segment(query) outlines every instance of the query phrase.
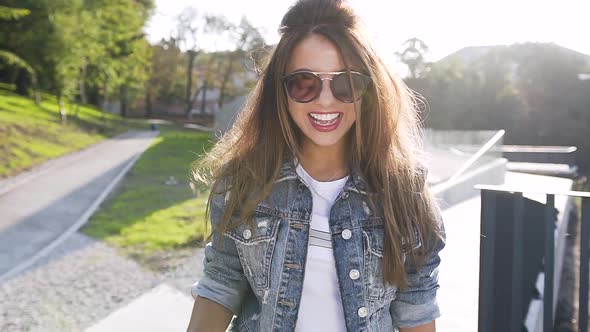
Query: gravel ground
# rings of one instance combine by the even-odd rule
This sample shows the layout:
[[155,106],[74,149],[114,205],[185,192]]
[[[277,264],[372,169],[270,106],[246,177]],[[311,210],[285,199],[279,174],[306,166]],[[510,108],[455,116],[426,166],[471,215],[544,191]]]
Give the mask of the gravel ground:
[[0,332],[23,331],[61,331],[80,331],[92,325],[149,290],[163,282],[170,284],[189,296],[192,283],[200,277],[203,250],[199,248],[156,254],[148,266],[143,266],[119,253],[116,249],[77,232],[63,243],[50,254],[28,270],[0,285]]

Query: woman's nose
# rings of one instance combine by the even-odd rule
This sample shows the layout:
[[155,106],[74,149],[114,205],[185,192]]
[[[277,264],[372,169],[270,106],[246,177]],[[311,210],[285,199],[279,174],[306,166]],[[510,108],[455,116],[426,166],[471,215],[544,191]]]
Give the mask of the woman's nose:
[[335,101],[335,97],[333,95],[331,88],[331,80],[329,79],[322,79],[322,88],[319,96],[317,102],[322,105],[328,105],[334,102]]

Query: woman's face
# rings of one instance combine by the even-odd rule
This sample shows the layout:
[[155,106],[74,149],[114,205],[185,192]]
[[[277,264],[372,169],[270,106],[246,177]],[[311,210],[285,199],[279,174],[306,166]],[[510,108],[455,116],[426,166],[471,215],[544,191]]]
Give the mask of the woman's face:
[[[345,103],[335,98],[330,88],[330,80],[322,80],[322,87],[320,95],[309,103],[299,103],[288,97],[288,107],[290,115],[303,134],[303,146],[314,145],[324,147],[337,146],[344,143],[346,134],[355,122],[355,111],[353,103]],[[339,52],[333,43],[321,35],[311,34],[296,45],[292,52],[291,57],[286,69],[286,75],[296,71],[304,70],[316,72],[337,72],[346,70]],[[321,78],[330,78],[334,75],[322,75]],[[357,102],[357,107],[360,107],[360,102]]]

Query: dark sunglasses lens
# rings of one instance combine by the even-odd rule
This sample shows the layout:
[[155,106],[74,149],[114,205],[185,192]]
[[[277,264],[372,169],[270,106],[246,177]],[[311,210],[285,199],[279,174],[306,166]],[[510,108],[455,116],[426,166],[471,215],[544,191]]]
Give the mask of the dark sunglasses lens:
[[314,99],[318,95],[321,88],[321,80],[316,76],[312,74],[308,73],[297,73],[289,77],[286,83],[286,88],[289,95],[293,100],[300,102],[308,102]]
[[[350,73],[350,80],[348,74],[342,73],[334,77],[332,81],[332,90],[334,97],[345,103],[349,103],[353,102],[354,97],[356,97],[356,101],[360,100],[365,91],[367,87],[369,82],[368,78],[362,75],[354,73]],[[352,89],[351,87],[350,82],[352,81]]]

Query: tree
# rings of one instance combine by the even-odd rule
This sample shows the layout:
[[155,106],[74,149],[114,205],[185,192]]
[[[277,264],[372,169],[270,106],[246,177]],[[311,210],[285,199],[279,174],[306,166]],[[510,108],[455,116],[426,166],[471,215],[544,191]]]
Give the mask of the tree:
[[[86,103],[88,92],[93,96],[100,96],[104,107],[111,96],[118,94],[123,106],[127,104],[127,98],[132,94],[138,94],[149,73],[150,48],[142,30],[153,6],[153,0],[93,0],[18,0],[19,7],[28,9],[32,13],[23,18],[10,27],[0,26],[0,48],[12,49],[36,71],[41,88],[57,94],[62,121],[66,120],[65,102],[78,96],[82,102]],[[17,0],[6,0],[8,4]]]
[[177,100],[183,100],[185,91],[186,80],[185,71],[185,57],[179,47],[178,42],[175,38],[162,39],[158,44],[152,46],[153,57],[152,60],[152,74],[149,80],[146,91],[146,110],[145,117],[150,117],[153,112],[153,105],[155,100],[168,104],[174,103]]
[[[106,109],[110,103],[111,99],[118,97],[121,102],[121,113],[126,116],[126,109],[129,87],[133,87],[133,90],[144,90],[142,86],[149,78],[151,55],[151,49],[148,45],[142,29],[153,7],[153,3],[149,1],[140,2],[134,1],[123,1],[115,2],[104,0],[92,2],[91,9],[99,20],[99,31],[97,38],[99,45],[97,52],[90,60],[89,69],[93,72],[91,84],[100,90],[102,108]],[[125,16],[125,20],[120,19]]]
[[198,36],[201,27],[199,22],[200,18],[197,10],[192,7],[187,7],[178,15],[178,32],[177,39],[185,48],[188,59],[187,63],[186,78],[185,108],[185,112],[188,118],[194,104],[194,98],[192,97],[193,85],[193,71],[195,59],[199,53],[198,44]]
[[49,37],[49,43],[46,49],[46,55],[52,66],[51,77],[58,100],[59,112],[61,117],[61,121],[65,124],[67,117],[67,111],[65,107],[65,101],[73,98],[85,50],[82,48],[76,33],[78,27],[82,22],[79,14],[82,9],[83,4],[81,0],[58,0],[48,2],[48,18],[51,30]]
[[[13,66],[23,70],[30,75],[36,90],[35,99],[36,104],[40,103],[38,90],[37,89],[37,80],[35,71],[30,64],[13,52],[6,50],[0,49],[0,59],[1,59],[10,66]],[[17,20],[30,14],[30,10],[22,8],[15,8],[3,6],[0,6],[0,20]],[[24,95],[28,94],[25,88],[21,85],[17,86],[17,93]]]
[[402,52],[396,52],[395,54],[400,58],[401,62],[407,65],[410,72],[410,78],[418,78],[422,75],[427,71],[428,65],[425,60],[425,56],[429,51],[429,49],[425,42],[415,37],[407,40],[402,44],[407,46]]
[[[193,7],[186,7],[178,16],[177,36],[176,39],[185,50],[188,57],[186,74],[187,80],[185,98],[185,113],[188,118],[194,106],[195,100],[200,90],[204,90],[203,99],[207,90],[209,74],[205,74],[205,78],[201,87],[194,91],[193,82],[195,61],[197,57],[201,52],[201,39],[208,35],[214,35],[218,40],[223,33],[229,29],[230,25],[226,18],[220,15],[200,15],[198,11]],[[213,65],[212,59],[207,67],[208,68]]]
[[241,58],[245,58],[245,55],[252,51],[265,45],[265,42],[260,31],[249,22],[246,17],[242,17],[240,24],[236,26],[232,26],[230,31],[231,37],[236,44],[236,48],[231,52],[229,54],[225,72],[224,72],[220,86],[220,96],[218,102],[219,108],[223,105],[227,92],[228,85],[232,76],[236,70],[236,62]]

